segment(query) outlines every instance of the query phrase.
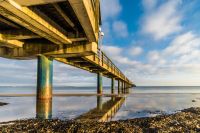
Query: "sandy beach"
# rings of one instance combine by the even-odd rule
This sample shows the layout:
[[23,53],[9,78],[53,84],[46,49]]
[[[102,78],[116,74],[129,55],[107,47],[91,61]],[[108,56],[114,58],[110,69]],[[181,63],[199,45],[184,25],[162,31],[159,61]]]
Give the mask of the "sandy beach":
[[89,122],[90,121],[84,122],[79,122],[71,120],[69,121],[55,119],[51,120],[42,120],[34,119],[20,120],[0,123],[0,132],[44,132],[42,133],[51,132],[76,132],[81,133],[85,132],[89,133],[100,132],[102,133],[113,132],[130,133],[137,132],[172,132],[200,132],[200,108],[190,108],[183,110],[174,114],[168,115],[162,115],[154,117],[149,117],[132,119],[116,121],[106,122],[93,122],[95,121]]

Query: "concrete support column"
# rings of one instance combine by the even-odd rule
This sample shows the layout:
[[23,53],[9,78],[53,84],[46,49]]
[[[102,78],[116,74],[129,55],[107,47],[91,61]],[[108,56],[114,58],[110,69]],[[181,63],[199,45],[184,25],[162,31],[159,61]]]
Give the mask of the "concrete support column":
[[124,93],[126,93],[126,82],[124,82]]
[[121,92],[120,81],[120,80],[118,80],[118,94],[122,93]]
[[122,80],[121,84],[122,82],[121,87],[122,93],[124,93],[124,82]]
[[127,93],[127,85],[125,81],[124,88],[125,93]]
[[125,82],[123,82],[123,92],[124,94],[126,89],[125,88]]
[[115,79],[113,78],[111,78],[111,93],[114,94],[115,84]]
[[45,56],[41,55],[39,55],[38,58],[38,64],[37,81],[37,100],[52,99],[52,90],[53,74],[53,59],[51,59]]
[[97,76],[97,92],[98,94],[102,94],[103,89],[102,84],[102,73],[98,73]]

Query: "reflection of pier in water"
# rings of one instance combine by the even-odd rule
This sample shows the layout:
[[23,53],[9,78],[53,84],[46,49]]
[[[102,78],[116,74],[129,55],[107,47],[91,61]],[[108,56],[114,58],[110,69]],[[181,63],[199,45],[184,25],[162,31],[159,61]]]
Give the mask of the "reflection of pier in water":
[[52,117],[52,100],[37,100],[36,107],[36,118],[41,119],[51,119]]
[[[98,121],[102,122],[110,120],[117,112],[124,102],[125,101],[125,97],[113,96],[112,95],[111,99],[103,103],[103,96],[97,96],[97,104],[96,108],[92,109],[89,111],[83,114],[76,118],[76,120],[81,121]],[[36,118],[39,119],[51,119],[52,117],[52,100],[37,100],[36,107]]]
[[92,109],[89,111],[76,118],[76,120],[81,121],[95,121],[104,122],[110,120],[117,112],[120,108],[123,103],[124,103],[125,99],[125,97],[111,97],[111,99],[103,103],[102,102],[102,96],[97,96],[97,107],[93,109]]

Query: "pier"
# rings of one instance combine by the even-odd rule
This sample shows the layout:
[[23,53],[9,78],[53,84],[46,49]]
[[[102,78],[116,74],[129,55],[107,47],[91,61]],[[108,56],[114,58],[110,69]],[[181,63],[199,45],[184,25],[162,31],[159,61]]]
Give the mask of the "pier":
[[118,83],[118,94],[128,92],[128,89],[136,85],[128,79],[102,50],[99,45],[100,39],[101,11],[99,0],[0,0],[0,57],[19,60],[25,60],[36,59],[38,60],[37,83],[37,100],[45,100],[52,99],[53,67],[53,62],[54,60],[97,74],[97,93],[102,95],[103,91],[102,75],[111,79],[111,93],[114,93],[116,80]]

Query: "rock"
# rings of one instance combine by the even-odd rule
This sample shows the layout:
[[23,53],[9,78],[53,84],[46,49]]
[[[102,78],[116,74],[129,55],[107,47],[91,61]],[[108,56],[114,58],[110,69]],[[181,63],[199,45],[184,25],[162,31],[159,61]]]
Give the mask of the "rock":
[[3,106],[9,104],[7,103],[0,102],[0,106]]
[[199,131],[200,131],[200,125],[198,123],[196,126],[196,130]]
[[179,122],[175,120],[174,120],[170,122],[172,123],[171,124],[176,126],[179,125]]
[[196,102],[196,100],[192,100],[192,102]]

